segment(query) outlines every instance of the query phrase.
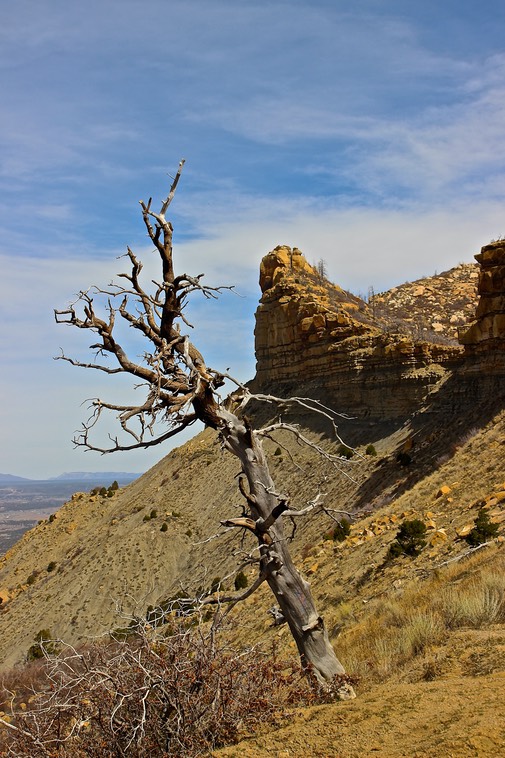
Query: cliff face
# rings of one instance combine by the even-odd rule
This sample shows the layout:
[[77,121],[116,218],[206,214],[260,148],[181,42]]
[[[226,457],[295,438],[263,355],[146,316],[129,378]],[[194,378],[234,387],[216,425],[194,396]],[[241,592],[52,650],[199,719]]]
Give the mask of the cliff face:
[[[295,248],[279,247],[263,259],[260,278],[262,296],[257,315],[256,338],[258,369],[256,388],[297,395],[309,394],[357,418],[348,424],[344,439],[359,451],[351,476],[340,476],[325,460],[300,447],[290,434],[264,441],[278,490],[289,493],[296,508],[310,502],[323,484],[328,506],[354,513],[354,531],[343,552],[331,556],[325,576],[306,546],[325,545],[321,521],[308,519],[294,534],[293,551],[311,578],[323,613],[338,614],[341,601],[363,590],[367,600],[389,592],[398,575],[394,566],[378,573],[379,586],[367,579],[369,567],[382,565],[394,530],[407,511],[417,518],[429,509],[430,530],[436,517],[442,529],[433,531],[432,549],[413,563],[417,579],[421,559],[432,572],[434,562],[452,559],[462,543],[456,541],[458,530],[472,521],[483,498],[492,491],[492,508],[503,502],[503,460],[505,432],[505,360],[503,320],[504,245],[496,243],[482,250],[477,319],[464,346],[416,340],[407,320],[424,297],[423,314],[433,331],[449,339],[455,287],[458,314],[471,308],[465,298],[475,298],[476,265],[468,266],[470,286],[465,286],[465,267],[379,295],[386,313],[322,279]],[[237,514],[237,460],[224,452],[216,434],[208,428],[169,455],[138,480],[109,498],[84,493],[75,495],[56,515],[30,530],[0,561],[0,669],[21,660],[42,628],[73,645],[124,624],[127,617],[145,613],[147,606],[174,596],[183,587],[191,592],[210,587],[210,577],[227,577],[226,589],[231,588],[238,557],[245,549],[235,529],[217,536],[220,521]],[[243,638],[271,641],[276,632],[266,611],[272,600],[261,592],[246,600],[241,612],[250,613]],[[337,446],[299,410],[293,421],[334,454]],[[398,453],[408,450],[412,460],[408,468],[398,465]],[[440,492],[448,491],[447,482],[458,491],[442,503]],[[367,455],[368,443],[373,443],[378,457]],[[398,332],[401,320],[407,321],[405,333]],[[428,313],[428,302],[438,309],[435,315]],[[250,567],[249,580],[253,582],[257,569]],[[266,403],[266,413],[277,413]]]
[[321,278],[297,250],[283,246],[276,249],[263,258],[260,272],[261,300],[257,311],[255,332],[257,365],[256,384],[261,389],[274,388],[280,392],[288,392],[295,386],[313,387],[319,399],[359,418],[399,418],[409,413],[420,404],[430,391],[447,377],[447,372],[462,359],[463,349],[456,344],[439,344],[425,340],[416,340],[408,328],[402,333],[390,327],[392,307],[388,319],[379,317],[364,301]]
[[480,298],[474,320],[469,329],[460,336],[460,340],[465,346],[468,352],[478,352],[501,351],[505,350],[505,240],[499,240],[483,247],[480,253],[474,256],[480,265],[478,291]]

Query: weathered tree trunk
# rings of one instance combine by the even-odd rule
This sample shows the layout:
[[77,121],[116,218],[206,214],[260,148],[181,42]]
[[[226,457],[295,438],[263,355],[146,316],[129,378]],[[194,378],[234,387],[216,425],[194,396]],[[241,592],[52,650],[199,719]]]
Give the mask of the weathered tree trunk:
[[[261,558],[260,569],[266,576],[266,580],[276,599],[297,645],[303,667],[310,670],[321,684],[328,685],[336,676],[345,674],[345,670],[336,656],[327,634],[322,618],[318,615],[309,585],[298,572],[291,558],[287,541],[283,533],[282,514],[272,521],[272,514],[279,505],[279,500],[275,494],[275,488],[260,441],[246,424],[233,414],[220,409],[219,414],[223,423],[221,429],[227,448],[239,458],[249,485],[250,498],[249,505],[252,519],[256,524],[255,532],[259,542]],[[342,686],[339,696],[343,698],[355,697],[351,686]]]
[[[106,291],[97,287],[80,292],[77,301],[83,307],[81,316],[74,304],[64,310],[55,312],[56,321],[91,331],[99,336],[99,342],[91,346],[97,356],[110,355],[118,359],[116,368],[95,360],[91,363],[76,361],[63,354],[59,357],[73,365],[100,370],[108,374],[127,373],[148,386],[147,398],[139,404],[117,405],[97,398],[91,401],[92,413],[74,440],[76,445],[103,453],[151,447],[169,439],[198,419],[220,432],[228,450],[238,457],[249,486],[248,493],[240,486],[249,503],[248,517],[224,522],[251,531],[258,540],[260,555],[260,574],[256,585],[266,581],[272,590],[299,650],[303,666],[311,670],[319,682],[326,686],[345,671],[335,655],[322,621],[317,612],[308,584],[294,567],[283,532],[282,515],[288,504],[276,493],[261,444],[260,432],[254,432],[247,423],[224,407],[216,391],[224,382],[224,376],[206,366],[203,356],[180,330],[180,322],[188,323],[182,314],[187,299],[195,290],[213,298],[222,288],[205,287],[200,282],[203,275],[192,277],[186,274],[175,277],[172,254],[172,225],[164,216],[174,196],[184,163],[182,160],[169,192],[157,214],[152,209],[152,200],[141,202],[143,221],[162,263],[163,284],[157,284],[154,293],[148,294],[139,283],[142,264],[128,247],[131,272],[118,274],[130,283],[127,287],[112,283]],[[117,314],[149,342],[150,349],[139,361],[130,359],[116,339],[114,332]],[[108,447],[94,446],[89,439],[104,410],[114,412],[130,445],[113,436]],[[93,297],[96,293],[107,296],[106,319],[99,317],[94,308]],[[341,685],[339,697],[354,697],[352,687]],[[168,430],[158,434],[153,431],[158,420],[168,425]],[[240,389],[243,405],[247,402],[246,388],[233,380]],[[128,310],[129,297],[134,300],[135,308]],[[120,306],[112,306],[113,298],[120,298]]]

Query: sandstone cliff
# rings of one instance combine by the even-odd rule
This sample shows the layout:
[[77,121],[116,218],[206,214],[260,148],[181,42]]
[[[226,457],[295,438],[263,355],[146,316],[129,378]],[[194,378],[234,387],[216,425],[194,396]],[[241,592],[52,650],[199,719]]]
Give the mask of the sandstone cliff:
[[480,298],[475,317],[476,317],[469,329],[460,336],[460,340],[467,348],[468,352],[479,351],[505,351],[505,240],[499,240],[483,247],[480,253],[474,256],[480,265],[478,288]]
[[422,400],[433,386],[441,382],[462,354],[461,347],[417,340],[406,330],[391,329],[363,300],[322,279],[299,252],[286,247],[278,247],[262,260],[260,278],[262,296],[256,315],[255,331],[257,366],[256,383],[259,388],[275,388],[280,394],[292,392],[292,388],[303,383],[311,394],[315,393],[326,403],[359,418],[397,418],[412,411]]
[[[258,363],[257,386],[291,394],[307,392],[358,418],[347,423],[345,440],[358,451],[343,476],[288,437],[265,441],[277,486],[291,495],[295,508],[309,501],[317,491],[325,491],[328,505],[354,513],[352,552],[340,553],[338,577],[330,560],[331,587],[318,581],[316,560],[302,566],[312,577],[324,612],[334,613],[331,597],[353,598],[366,567],[382,560],[398,519],[416,502],[419,513],[440,511],[433,560],[452,555],[462,548],[454,541],[481,499],[501,486],[504,479],[505,380],[500,313],[500,288],[505,266],[503,247],[496,245],[482,257],[494,270],[483,268],[478,318],[493,318],[493,331],[474,348],[415,340],[412,334],[392,331],[364,301],[321,279],[299,252],[282,246],[264,258],[261,269],[262,296],[257,316],[256,339]],[[236,461],[222,450],[215,434],[208,429],[168,455],[136,482],[109,498],[78,494],[55,515],[28,532],[0,561],[0,665],[5,667],[22,658],[39,630],[45,627],[72,644],[125,623],[124,614],[137,614],[184,588],[209,587],[214,577],[228,577],[226,587],[232,587],[237,558],[244,549],[235,530],[214,540],[221,519],[237,515]],[[402,287],[384,299],[390,314],[400,312],[421,286],[432,293],[446,291],[447,322],[450,326],[451,282],[460,294],[456,311],[461,312],[461,266],[456,273]],[[265,596],[252,600],[245,634],[271,636]],[[326,525],[310,517],[294,538],[294,554],[305,558],[307,545],[320,543]],[[334,454],[336,441],[301,415],[296,421],[305,426],[306,433]],[[440,504],[436,494],[448,481],[458,496]],[[408,449],[411,466],[399,465],[398,454]],[[380,592],[387,592],[392,578],[387,574]],[[373,443],[378,457],[365,454],[369,443]]]
[[[256,315],[256,350],[257,364],[256,387],[274,390],[279,394],[290,393],[302,384],[307,393],[359,419],[398,419],[412,413],[457,373],[461,381],[458,391],[470,401],[491,388],[475,385],[472,378],[483,366],[470,359],[468,345],[478,344],[487,357],[484,375],[501,376],[503,359],[505,284],[505,243],[487,245],[476,258],[481,265],[463,264],[447,272],[394,288],[389,292],[373,296],[368,303],[321,278],[297,249],[280,246],[263,258],[260,272],[261,300]],[[476,312],[477,321],[467,332],[464,328]],[[476,279],[481,297],[477,307]],[[458,332],[467,350],[457,343]]]

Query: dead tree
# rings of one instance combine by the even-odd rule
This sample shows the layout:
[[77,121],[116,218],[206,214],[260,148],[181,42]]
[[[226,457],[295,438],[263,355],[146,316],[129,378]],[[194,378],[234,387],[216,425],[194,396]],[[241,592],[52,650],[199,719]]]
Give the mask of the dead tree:
[[[254,430],[242,412],[253,396],[238,381],[233,403],[223,401],[218,393],[226,378],[233,379],[207,366],[203,356],[181,329],[189,325],[183,312],[189,297],[196,292],[213,299],[222,288],[207,287],[202,282],[202,275],[175,274],[172,245],[173,226],[165,216],[177,188],[184,162],[182,160],[168,194],[157,212],[153,210],[152,200],[140,203],[146,230],[161,260],[162,278],[149,294],[140,283],[142,264],[129,247],[126,254],[131,266],[131,272],[118,274],[127,284],[80,292],[77,301],[66,310],[55,311],[56,321],[98,334],[98,341],[92,345],[98,360],[105,356],[113,356],[114,366],[98,362],[84,363],[61,354],[60,358],[75,365],[112,374],[129,373],[147,388],[142,404],[122,406],[97,399],[92,401],[92,414],[74,441],[77,445],[104,453],[150,447],[164,442],[198,420],[217,431],[225,448],[239,459],[241,467],[240,489],[246,501],[246,514],[241,518],[229,518],[223,525],[250,532],[257,539],[259,556],[259,573],[253,589],[266,582],[273,593],[294,638],[304,667],[310,669],[321,684],[328,684],[345,673],[332,648],[322,619],[317,612],[309,586],[294,566],[283,530],[283,513],[295,517],[317,506],[317,499],[302,511],[291,510],[287,497],[277,493],[262,445],[262,437],[282,428],[287,428],[303,440],[302,435],[296,427],[278,422],[265,429]],[[115,412],[123,431],[130,440],[127,445],[118,437],[111,437],[109,447],[94,446],[91,441],[91,432],[104,411]],[[132,360],[117,340],[116,323],[119,319],[141,333],[150,347],[141,361]],[[329,410],[315,402],[300,398],[292,398],[286,402],[302,404],[333,419]],[[94,297],[97,293],[107,297],[106,317],[100,317],[95,310]],[[232,602],[252,593],[250,589],[241,596],[225,599]],[[260,396],[272,403],[278,398]],[[347,697],[352,696],[352,688],[347,688]]]

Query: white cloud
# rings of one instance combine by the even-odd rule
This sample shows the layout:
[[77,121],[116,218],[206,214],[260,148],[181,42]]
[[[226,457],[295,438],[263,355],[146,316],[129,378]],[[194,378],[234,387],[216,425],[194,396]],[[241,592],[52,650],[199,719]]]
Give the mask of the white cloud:
[[4,200],[0,213],[3,388],[3,423],[10,441],[0,469],[26,475],[80,468],[111,468],[110,458],[75,465],[68,439],[79,420],[81,399],[108,390],[100,377],[51,361],[61,343],[69,354],[88,345],[85,334],[54,326],[52,308],[63,306],[77,289],[108,280],[119,270],[115,258],[129,242],[146,264],[146,274],[157,275],[135,202],[152,192],[156,202],[167,187],[167,174],[182,156],[189,160],[173,208],[176,265],[189,273],[205,272],[208,285],[236,284],[244,299],[225,294],[219,303],[199,301],[191,308],[196,340],[216,368],[229,367],[243,379],[252,373],[252,325],[260,257],[280,243],[299,246],[310,261],[325,257],[331,277],[343,287],[364,293],[371,284],[378,290],[469,260],[488,239],[503,234],[505,103],[503,40],[498,23],[501,5],[492,2],[481,20],[465,4],[455,18],[444,4],[385,3],[314,0],[212,0],[91,1],[81,6],[59,0],[19,0],[4,9],[0,31],[0,67],[2,71],[0,184]]
[[[331,277],[344,288],[365,293],[371,284],[376,291],[468,261],[490,238],[503,232],[501,204],[455,207],[428,212],[355,209],[317,211],[311,206],[289,213],[288,203],[281,203],[262,219],[261,213],[241,217],[238,223],[221,221],[209,239],[184,242],[175,247],[176,257],[190,273],[207,272],[205,279],[209,285],[234,284],[248,296],[244,301],[225,293],[219,302],[196,300],[188,315],[195,324],[194,340],[212,366],[220,369],[229,368],[242,380],[252,377],[254,362],[252,351],[253,314],[259,291],[256,285],[260,258],[280,242],[300,247],[310,262],[324,257]],[[111,469],[111,459],[73,452],[69,440],[85,412],[80,403],[91,396],[126,397],[121,382],[94,372],[76,369],[52,360],[60,344],[68,354],[85,357],[90,335],[73,329],[54,326],[52,308],[65,305],[75,292],[94,283],[107,283],[120,269],[117,261],[64,260],[59,257],[16,261],[5,255],[0,261],[3,278],[2,309],[3,335],[0,347],[7,370],[3,373],[2,396],[10,399],[2,408],[2,424],[9,431],[9,443],[0,466],[0,470],[28,475],[58,474],[60,470]],[[113,466],[123,469],[126,465],[138,470],[163,454],[161,450],[114,460]],[[146,262],[146,279],[156,276],[155,260],[147,249],[138,253]],[[37,463],[33,459],[32,448],[38,451]]]

